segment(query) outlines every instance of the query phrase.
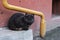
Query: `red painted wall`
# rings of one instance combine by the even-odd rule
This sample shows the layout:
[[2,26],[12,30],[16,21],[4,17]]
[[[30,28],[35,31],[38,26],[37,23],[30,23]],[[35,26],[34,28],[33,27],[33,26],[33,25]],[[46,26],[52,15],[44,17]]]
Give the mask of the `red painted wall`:
[[[51,14],[52,10],[52,0],[8,0],[9,3],[14,5],[23,7],[31,9],[42,12],[44,13],[45,17],[46,20],[50,20],[51,18],[51,16],[52,12]],[[15,12],[17,11],[12,11],[4,8],[2,4],[2,0],[0,0],[0,27],[5,26],[6,26],[8,20],[11,15]],[[39,26],[40,21],[40,17],[39,16],[35,16],[35,21],[33,25],[30,27],[34,27],[32,28]]]

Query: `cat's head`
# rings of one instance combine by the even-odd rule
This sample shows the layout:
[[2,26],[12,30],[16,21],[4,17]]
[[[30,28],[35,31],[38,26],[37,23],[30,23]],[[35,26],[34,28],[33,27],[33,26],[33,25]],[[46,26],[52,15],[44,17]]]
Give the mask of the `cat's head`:
[[34,21],[34,15],[32,14],[25,14],[24,19],[25,22],[29,24],[32,24]]

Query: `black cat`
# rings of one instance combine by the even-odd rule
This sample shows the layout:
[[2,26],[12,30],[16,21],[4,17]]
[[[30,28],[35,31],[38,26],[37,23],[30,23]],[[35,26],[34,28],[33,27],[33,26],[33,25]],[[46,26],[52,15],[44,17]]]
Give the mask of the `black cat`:
[[25,14],[25,15],[21,13],[17,13],[13,14],[10,18],[8,22],[8,28],[11,30],[28,30],[30,25],[34,22],[34,15],[30,14]]

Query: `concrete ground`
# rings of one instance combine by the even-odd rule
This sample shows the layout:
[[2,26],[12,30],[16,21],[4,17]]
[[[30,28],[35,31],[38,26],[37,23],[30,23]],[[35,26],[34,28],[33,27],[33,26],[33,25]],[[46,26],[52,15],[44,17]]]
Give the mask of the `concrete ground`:
[[45,38],[43,38],[43,39],[38,36],[36,36],[35,35],[34,40],[60,40],[60,27],[58,27],[52,30],[47,32]]
[[[33,40],[60,40],[60,27],[58,27],[50,31],[47,31],[46,36],[44,38],[40,38],[39,35],[37,33],[36,36],[33,37]],[[19,34],[16,34],[15,32],[14,34],[18,35],[18,36],[16,36],[17,37],[19,38],[20,37],[19,34],[21,35],[19,31]],[[7,31],[5,32],[6,33],[6,32],[10,34],[11,32],[9,31],[9,32],[7,32]],[[14,37],[15,40],[15,36],[12,36],[12,37]],[[30,34],[29,36],[31,36]],[[2,32],[1,30],[0,31]],[[13,32],[12,35],[13,35]],[[5,40],[5,39],[2,39]],[[1,34],[1,33],[0,33]],[[3,34],[4,35],[4,34]],[[6,35],[6,34],[5,35]],[[1,36],[1,35],[0,35]],[[11,35],[10,36],[11,36]],[[26,36],[26,35],[25,35]],[[8,37],[7,38],[8,38]],[[10,39],[9,39],[10,40]],[[20,40],[20,39],[19,40]]]

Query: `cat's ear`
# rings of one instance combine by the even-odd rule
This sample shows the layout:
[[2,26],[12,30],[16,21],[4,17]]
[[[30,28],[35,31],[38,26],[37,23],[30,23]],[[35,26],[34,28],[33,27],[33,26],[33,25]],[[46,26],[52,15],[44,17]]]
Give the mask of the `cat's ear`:
[[25,15],[28,15],[28,13],[25,13]]
[[31,14],[25,13],[25,15],[30,15],[34,16],[34,14]]

